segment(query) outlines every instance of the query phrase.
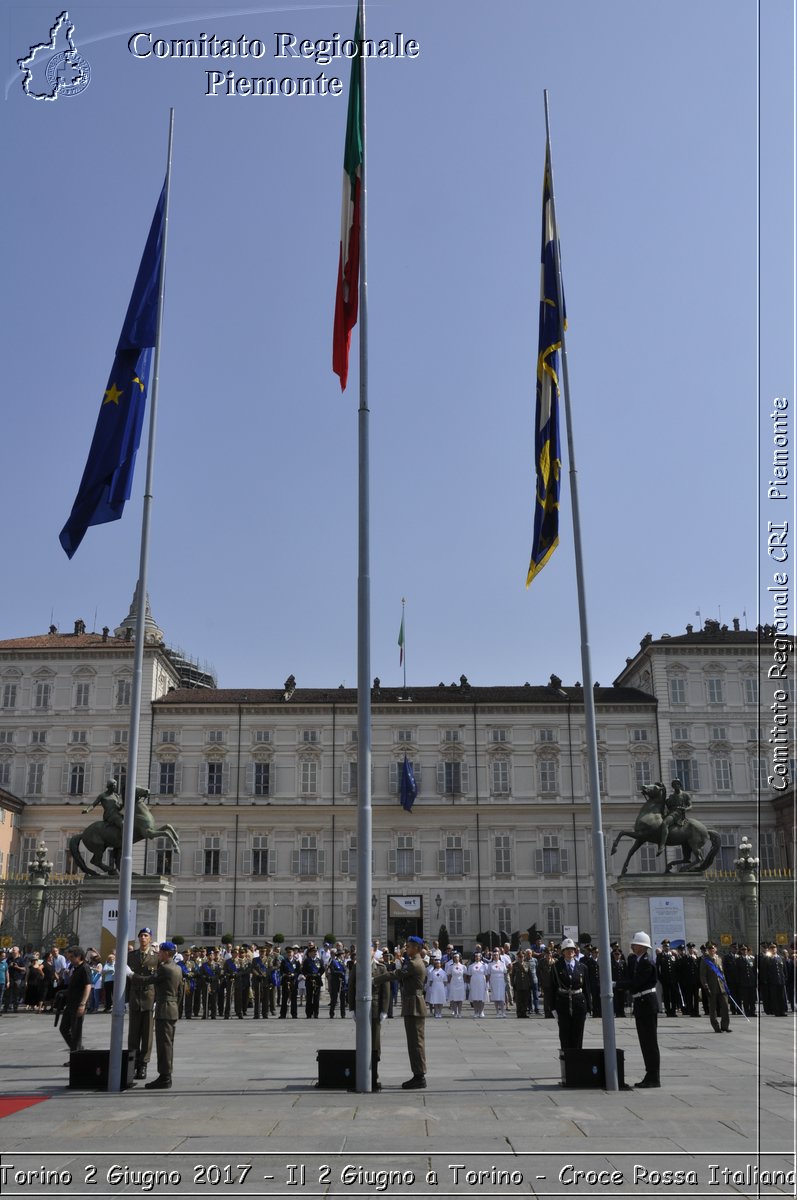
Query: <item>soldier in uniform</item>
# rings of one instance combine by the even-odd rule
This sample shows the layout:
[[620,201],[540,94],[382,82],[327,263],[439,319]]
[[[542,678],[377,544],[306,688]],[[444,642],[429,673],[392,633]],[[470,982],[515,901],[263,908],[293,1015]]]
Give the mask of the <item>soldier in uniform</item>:
[[197,980],[200,1003],[200,1014],[202,1019],[207,1019],[209,1014],[211,1019],[216,1019],[218,994],[218,965],[215,957],[216,952],[209,949],[199,965],[197,973]]
[[[371,1019],[371,1077],[372,1091],[381,1091],[381,1085],[378,1079],[378,1066],[381,1056],[381,1023],[387,1013],[390,988],[390,976],[383,960],[376,959],[376,946],[371,946],[371,972],[372,992],[370,1021]],[[348,984],[348,1004],[353,1013],[356,1008],[356,963],[350,970]]]
[[560,1049],[581,1049],[585,1021],[589,1006],[589,981],[587,969],[583,962],[576,961],[576,944],[568,937],[561,944],[562,957],[554,961],[551,973],[555,1010],[557,1015]]
[[661,950],[657,955],[656,962],[657,975],[662,988],[662,999],[667,1017],[676,1017],[678,1001],[677,968],[677,959],[675,953],[671,950],[669,939],[662,939]]
[[589,949],[589,954],[585,956],[584,961],[587,971],[589,981],[590,1011],[593,1018],[601,1018],[600,976],[599,953],[598,947],[592,945]]
[[548,1019],[554,1019],[554,992],[553,973],[554,959],[552,951],[547,948],[536,959],[540,990],[542,994],[544,1016]]
[[757,1016],[756,962],[750,947],[743,944],[740,951],[738,972],[739,978],[739,1002],[748,1018]]
[[[180,1018],[192,1019],[194,1011],[194,997],[196,986],[197,963],[193,956],[193,952],[189,951],[188,955],[179,964],[175,963],[179,968],[183,977],[182,993],[180,998],[182,1002],[180,1014]],[[178,1000],[178,1010],[180,1005]]]
[[640,931],[633,936],[628,963],[629,984],[637,1033],[645,1067],[645,1075],[642,1081],[636,1084],[636,1088],[660,1088],[660,1055],[657,1039],[658,998],[656,988],[656,967],[647,954],[651,947],[651,940],[647,933]]
[[[154,1016],[158,1072],[158,1077],[145,1085],[146,1090],[169,1089],[172,1085],[173,1053],[174,1038],[178,1017],[178,999],[180,991],[184,989],[184,977],[179,965],[173,962],[177,947],[171,940],[161,943],[158,952],[158,966],[153,976],[155,997]],[[130,974],[131,987],[136,983],[144,982],[149,976]]]
[[239,965],[234,951],[224,960],[222,980],[223,984],[223,1010],[221,1014],[225,1020],[230,1019],[233,1000],[236,989],[236,979],[239,972]]
[[238,947],[235,960],[237,970],[234,980],[234,1010],[237,1019],[244,1019],[248,1011],[251,982],[251,960],[245,948]]
[[709,941],[705,946],[700,968],[700,983],[707,993],[711,1025],[715,1032],[730,1032],[730,1011],[728,995],[728,987],[714,943]]
[[534,961],[530,951],[521,951],[511,967],[511,978],[516,1007],[516,1016],[520,1019],[528,1019],[532,996],[532,967]]
[[420,937],[413,935],[408,938],[405,953],[398,974],[402,998],[402,1013],[407,1041],[412,1077],[401,1085],[404,1090],[426,1088],[425,1026],[426,1010],[424,991],[426,980],[426,968],[422,954],[423,942]]
[[135,1079],[145,1079],[151,1054],[154,1023],[153,1011],[155,998],[154,977],[159,962],[158,953],[151,944],[152,940],[151,930],[145,926],[138,932],[139,948],[128,954],[127,965],[137,978],[130,978],[128,1000],[128,1049],[134,1053]]

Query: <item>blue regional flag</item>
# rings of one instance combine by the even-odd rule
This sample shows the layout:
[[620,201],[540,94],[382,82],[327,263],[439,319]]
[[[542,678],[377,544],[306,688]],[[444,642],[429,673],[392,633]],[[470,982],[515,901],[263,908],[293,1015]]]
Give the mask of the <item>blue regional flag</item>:
[[407,811],[411,811],[418,792],[413,770],[405,752],[401,775],[400,788],[400,798],[402,807]]
[[556,252],[552,189],[550,149],[546,147],[542,218],[541,281],[539,332],[536,387],[535,452],[536,477],[537,481],[532,548],[526,587],[547,562],[559,542],[558,530],[561,463],[559,424],[559,352],[561,348],[562,329],[567,327],[565,312],[560,315],[557,297]]
[[70,560],[81,542],[88,527],[119,519],[131,492],[134,467],[143,423],[151,359],[156,340],[159,287],[163,248],[165,193],[164,185],[154,216],[118,344],[114,361],[102,401],[85,469],[71,513],[58,538]]

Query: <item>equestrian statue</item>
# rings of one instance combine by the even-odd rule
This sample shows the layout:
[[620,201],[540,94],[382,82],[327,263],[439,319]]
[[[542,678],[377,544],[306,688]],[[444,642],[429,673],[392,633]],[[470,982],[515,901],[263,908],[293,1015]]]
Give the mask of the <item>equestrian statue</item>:
[[[118,782],[112,778],[107,784],[104,792],[98,795],[93,804],[82,811],[88,813],[100,804],[103,811],[103,819],[92,822],[83,831],[72,836],[69,841],[69,851],[75,864],[87,875],[116,877],[119,873],[123,835],[124,803],[118,793]],[[147,802],[150,794],[148,789],[136,787],[135,792],[135,801],[133,841],[150,840],[157,837],[165,837],[179,851],[179,839],[174,827],[168,824],[158,827]],[[90,855],[89,864],[81,857],[80,843]],[[110,851],[110,866],[104,862],[105,851]]]
[[[621,830],[615,839],[611,853],[615,852],[622,837],[632,838],[634,842],[625,860],[620,875],[625,875],[631,858],[645,843],[656,843],[658,857],[667,845],[682,847],[683,857],[667,864],[666,873],[675,868],[684,872],[703,872],[710,866],[719,850],[721,842],[720,834],[687,814],[692,805],[691,797],[683,788],[680,780],[672,780],[672,792],[668,797],[666,786],[660,781],[640,788],[645,801],[637,816],[633,830]],[[704,858],[702,848],[708,839],[712,846]]]

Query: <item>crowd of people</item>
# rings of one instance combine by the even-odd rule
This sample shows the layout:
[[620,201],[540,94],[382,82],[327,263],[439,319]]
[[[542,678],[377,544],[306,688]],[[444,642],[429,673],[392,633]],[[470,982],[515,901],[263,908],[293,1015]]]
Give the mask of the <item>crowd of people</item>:
[[[306,1018],[347,1016],[349,982],[356,949],[341,942],[284,946],[267,941],[259,945],[176,948],[174,958],[182,977],[178,1003],[180,1019]],[[421,953],[426,969],[425,997],[431,1018],[474,1016],[555,1018],[555,964],[563,955],[562,946],[538,940],[521,949],[475,945],[470,953],[429,940],[422,943]],[[795,969],[797,949],[763,942],[757,955],[743,943],[730,945],[720,958],[713,944],[673,946],[666,938],[654,949],[659,1010],[665,1017],[710,1015],[712,995],[727,996],[730,1009],[751,1018],[759,1014],[783,1016],[795,1011]],[[14,946],[0,952],[0,1012],[52,1012],[73,968],[57,945],[42,952]],[[84,953],[91,984],[86,1014],[109,1012],[112,1006],[116,967],[113,951],[104,959],[90,946]],[[574,960],[585,968],[584,997],[588,1015],[601,1016],[599,949],[588,944],[575,947]],[[614,1016],[630,1015],[629,958],[616,942],[610,952]],[[390,975],[388,1014],[391,1018],[398,999],[402,948],[376,944],[376,956]],[[724,986],[707,962],[709,958],[721,968]]]
[[[356,950],[342,942],[283,946],[270,941],[255,945],[180,948],[170,940],[154,946],[150,928],[138,933],[138,946],[130,944],[122,975],[128,1016],[127,1042],[137,1080],[145,1079],[155,1039],[159,1074],[146,1088],[170,1088],[175,1028],[179,1020],[309,1019],[346,1017],[356,1006]],[[539,939],[513,951],[508,943],[492,947],[476,944],[467,956],[462,949],[413,936],[401,947],[372,942],[372,1089],[378,1091],[379,1025],[401,1011],[413,1075],[402,1087],[425,1088],[425,1019],[505,1017],[557,1019],[561,1051],[581,1049],[586,1018],[601,1018],[601,961],[599,947],[566,939],[555,945]],[[797,1009],[795,987],[796,943],[789,947],[763,942],[756,956],[746,944],[731,944],[721,957],[713,941],[673,945],[665,938],[655,948],[646,932],[634,933],[628,955],[617,942],[610,947],[611,994],[614,1017],[633,1016],[647,1072],[637,1087],[659,1087],[658,1016],[708,1017],[716,1033],[730,1033],[732,1015],[784,1017]],[[50,946],[44,953],[14,946],[0,952],[0,1014],[53,1012],[70,1052],[82,1050],[84,1017],[112,1009],[117,966],[113,951],[103,960],[95,948]]]

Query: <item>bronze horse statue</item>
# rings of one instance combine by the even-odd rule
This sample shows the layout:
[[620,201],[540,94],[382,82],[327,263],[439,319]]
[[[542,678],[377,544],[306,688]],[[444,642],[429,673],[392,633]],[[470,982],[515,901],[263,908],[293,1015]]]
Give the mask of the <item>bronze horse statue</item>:
[[[69,851],[75,863],[86,875],[116,877],[119,873],[122,843],[122,829],[117,820],[112,823],[103,819],[92,822],[83,831],[72,836],[69,841]],[[168,824],[158,827],[147,803],[150,792],[145,788],[136,788],[133,841],[150,840],[157,837],[166,837],[179,851],[179,839],[174,827]],[[98,799],[105,811],[121,815],[116,799],[107,788],[106,793]],[[84,860],[80,853],[81,842],[90,855],[89,864]],[[105,853],[111,850],[111,863],[109,867],[103,860]]]
[[[682,847],[684,856],[667,864],[666,873],[677,867],[680,871],[703,872],[710,866],[719,850],[721,843],[720,834],[690,816],[681,823],[671,826],[668,831],[666,845]],[[662,823],[665,813],[667,790],[664,784],[660,781],[652,785],[645,785],[641,789],[645,802],[637,816],[633,830],[621,830],[613,843],[611,854],[615,852],[621,839],[626,836],[635,840],[630,849],[620,872],[621,877],[626,873],[630,859],[643,844],[652,843],[658,845]],[[708,839],[712,847],[704,858],[702,848]]]

